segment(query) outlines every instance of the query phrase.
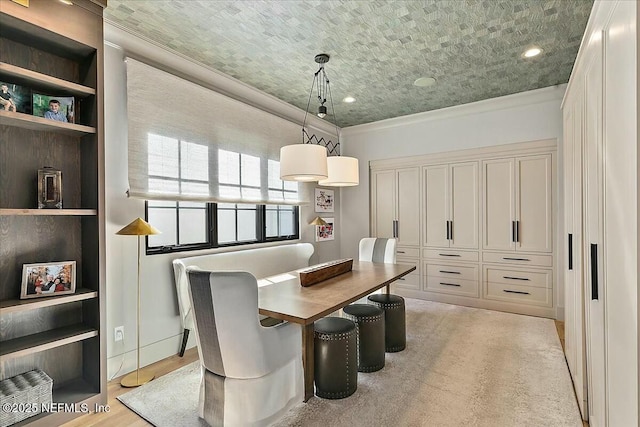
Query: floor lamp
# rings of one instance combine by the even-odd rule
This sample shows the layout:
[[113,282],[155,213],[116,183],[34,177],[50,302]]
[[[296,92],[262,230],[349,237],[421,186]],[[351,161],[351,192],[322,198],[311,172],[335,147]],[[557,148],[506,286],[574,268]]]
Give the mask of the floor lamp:
[[133,235],[138,237],[137,254],[137,369],[129,374],[122,378],[121,383],[122,387],[136,387],[144,384],[150,381],[154,378],[154,373],[149,371],[140,370],[140,242],[140,237],[143,236],[159,234],[160,232],[141,218],[137,218],[129,224],[121,229],[115,234],[122,235]]

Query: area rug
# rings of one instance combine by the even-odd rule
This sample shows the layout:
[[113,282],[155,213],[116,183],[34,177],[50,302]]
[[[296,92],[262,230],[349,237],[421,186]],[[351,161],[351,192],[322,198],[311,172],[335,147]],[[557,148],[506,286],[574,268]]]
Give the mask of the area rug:
[[[402,352],[386,354],[386,365],[380,372],[358,373],[358,390],[350,397],[338,400],[328,400],[315,397],[308,402],[297,404],[275,426],[389,426],[520,426],[582,426],[570,378],[553,320],[411,299],[406,299],[407,321],[407,348]],[[123,403],[155,426],[206,426],[197,416],[199,374],[199,363],[195,362],[118,397]]]

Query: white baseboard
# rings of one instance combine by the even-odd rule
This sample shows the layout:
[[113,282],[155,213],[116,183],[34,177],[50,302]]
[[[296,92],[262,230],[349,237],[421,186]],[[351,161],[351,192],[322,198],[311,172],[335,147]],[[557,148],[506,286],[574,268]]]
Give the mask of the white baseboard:
[[[148,345],[141,348],[140,359],[141,368],[171,356],[178,354],[182,340],[182,333]],[[110,380],[115,377],[126,374],[135,370],[137,362],[137,352],[135,348],[133,350],[113,356],[107,359],[107,378]],[[193,332],[190,334],[187,348],[192,348],[195,344],[195,336]]]

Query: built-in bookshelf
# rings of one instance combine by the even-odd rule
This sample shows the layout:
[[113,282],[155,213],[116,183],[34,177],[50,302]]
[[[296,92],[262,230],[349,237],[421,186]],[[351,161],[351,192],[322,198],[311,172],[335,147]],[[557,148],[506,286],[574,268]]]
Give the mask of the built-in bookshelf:
[[[103,43],[103,0],[74,0],[72,5],[46,0],[30,0],[27,7],[9,0],[0,0],[0,82],[35,93],[58,97],[72,97],[74,101],[73,122],[63,122],[40,117],[27,107],[10,112],[0,108],[0,247],[0,379],[8,378],[39,367],[53,379],[53,402],[80,405],[106,404],[106,378],[104,221]],[[76,288],[73,294],[20,299],[23,264],[56,262],[76,261]],[[37,171],[47,165],[62,171],[62,193],[63,209],[38,209]],[[78,412],[61,411],[28,418],[17,425],[59,425],[82,414]]]

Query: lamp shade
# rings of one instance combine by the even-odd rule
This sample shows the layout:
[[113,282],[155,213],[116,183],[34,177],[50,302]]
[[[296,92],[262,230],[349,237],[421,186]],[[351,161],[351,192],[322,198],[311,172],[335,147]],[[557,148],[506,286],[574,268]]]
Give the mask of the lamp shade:
[[344,186],[354,186],[359,184],[359,166],[357,158],[341,156],[333,156],[327,158],[328,175],[327,179],[318,181],[320,185],[341,187]]
[[327,149],[323,146],[311,144],[296,144],[282,147],[280,151],[280,179],[286,181],[316,181],[328,178],[327,167]]
[[121,229],[115,234],[122,235],[135,235],[139,236],[160,234],[161,232],[149,224],[141,218],[137,218],[129,224]]
[[323,219],[319,217],[315,217],[309,224],[310,225],[320,226],[327,225],[327,222]]

